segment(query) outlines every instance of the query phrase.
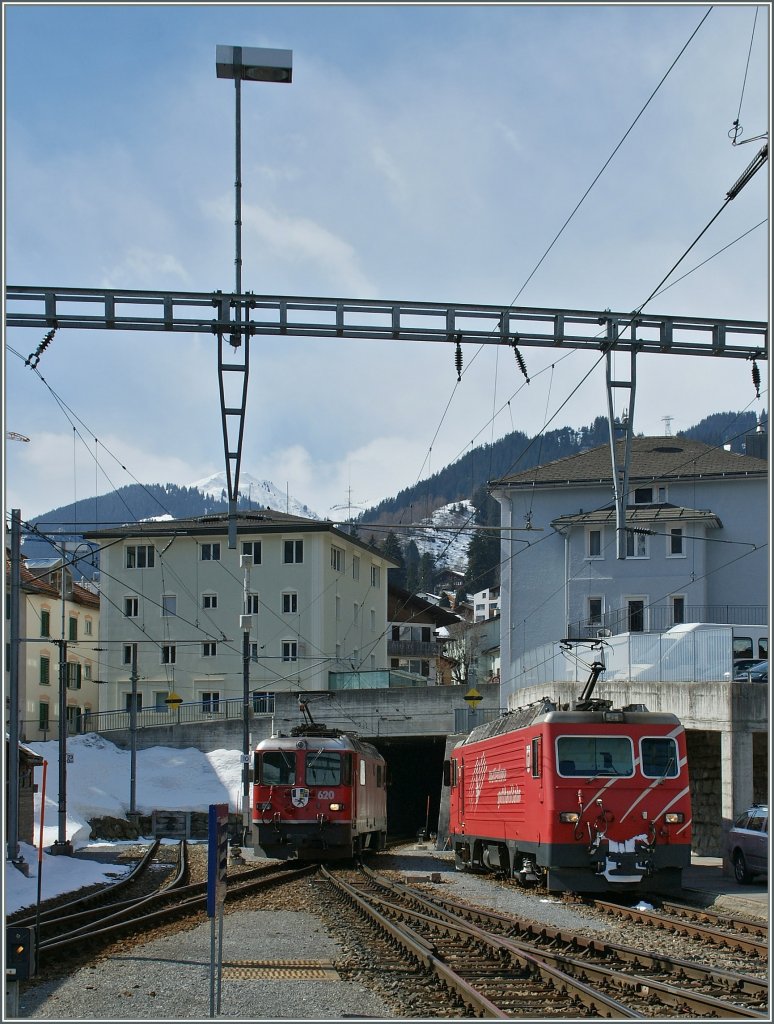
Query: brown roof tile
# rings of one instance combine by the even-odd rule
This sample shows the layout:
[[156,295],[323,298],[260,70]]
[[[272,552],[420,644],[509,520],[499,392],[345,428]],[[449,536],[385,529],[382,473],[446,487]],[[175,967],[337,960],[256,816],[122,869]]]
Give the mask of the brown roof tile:
[[[768,461],[750,456],[737,454],[702,442],[675,436],[633,438],[629,480],[630,484],[654,480],[673,479],[744,477],[765,478],[768,474]],[[594,449],[560,459],[489,483],[491,487],[501,486],[512,487],[539,485],[612,483],[612,465],[609,445],[603,445]],[[624,443],[620,440],[616,445],[617,456],[623,459]]]

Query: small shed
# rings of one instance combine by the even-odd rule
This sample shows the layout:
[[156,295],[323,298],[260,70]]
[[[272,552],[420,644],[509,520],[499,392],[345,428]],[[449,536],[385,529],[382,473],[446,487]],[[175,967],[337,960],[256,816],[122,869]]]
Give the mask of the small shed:
[[[19,791],[18,814],[18,841],[34,846],[34,795],[37,789],[34,779],[34,769],[44,763],[44,758],[23,743],[19,743]],[[9,741],[6,733],[6,798],[5,802],[6,814],[5,828],[8,833],[8,822],[7,817],[10,804],[8,788],[9,784],[10,766],[7,760],[9,752]]]

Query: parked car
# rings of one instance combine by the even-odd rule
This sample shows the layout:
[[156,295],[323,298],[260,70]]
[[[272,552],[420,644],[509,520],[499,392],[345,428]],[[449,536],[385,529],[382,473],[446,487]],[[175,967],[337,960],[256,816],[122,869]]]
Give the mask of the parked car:
[[733,867],[735,879],[741,884],[750,884],[755,875],[768,874],[768,806],[755,804],[739,815],[734,824],[727,834],[727,855]]
[[753,662],[741,669],[736,668],[733,677],[733,681],[756,681],[768,683],[768,660]]

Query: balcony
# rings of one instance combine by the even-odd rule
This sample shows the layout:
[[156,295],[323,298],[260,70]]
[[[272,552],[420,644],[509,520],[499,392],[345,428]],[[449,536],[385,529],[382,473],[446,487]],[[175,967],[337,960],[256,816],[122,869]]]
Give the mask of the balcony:
[[436,642],[430,642],[403,640],[387,640],[387,653],[389,657],[420,658],[439,658],[443,652],[443,644]]
[[[719,624],[754,625],[767,625],[769,609],[767,605],[744,606],[734,605],[684,605],[679,616],[675,614],[676,609],[671,605],[647,605],[637,616],[637,623],[633,622],[633,618],[628,609],[615,609],[593,619],[583,619],[569,625],[567,635],[568,639],[584,639],[596,637],[602,631],[602,635],[616,635],[627,632],[662,633],[681,623],[701,622]],[[639,624],[643,628],[632,628]]]

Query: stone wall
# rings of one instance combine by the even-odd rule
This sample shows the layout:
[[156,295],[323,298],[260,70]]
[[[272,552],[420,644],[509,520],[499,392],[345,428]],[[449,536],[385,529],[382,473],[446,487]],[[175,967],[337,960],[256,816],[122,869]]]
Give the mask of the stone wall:
[[721,856],[723,847],[723,826],[721,804],[721,772],[720,732],[687,731],[686,736],[692,807],[692,849],[694,854],[701,856]]

